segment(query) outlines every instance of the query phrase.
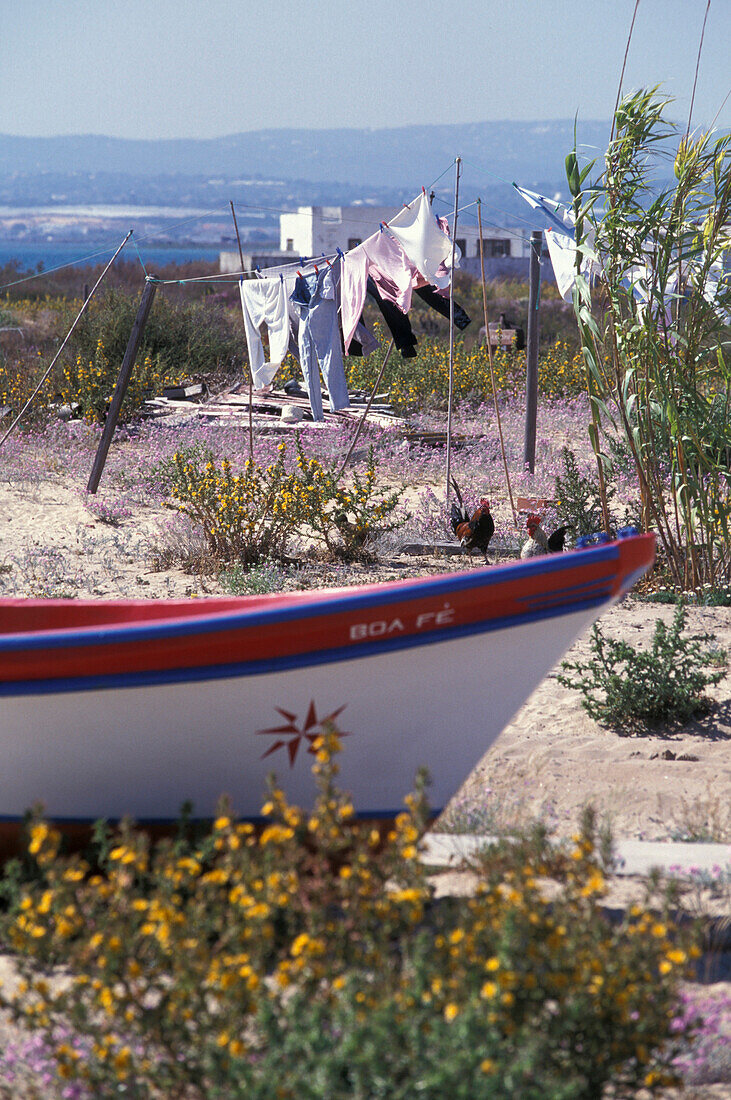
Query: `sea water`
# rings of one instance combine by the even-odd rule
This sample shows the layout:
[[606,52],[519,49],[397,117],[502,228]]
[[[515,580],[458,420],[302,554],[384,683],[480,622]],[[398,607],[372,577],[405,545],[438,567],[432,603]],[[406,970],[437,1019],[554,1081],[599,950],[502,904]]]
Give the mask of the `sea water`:
[[[86,239],[82,242],[17,242],[0,239],[0,268],[15,261],[23,272],[36,272],[40,263],[45,271],[67,264],[76,264],[83,266],[103,264],[111,258],[120,241],[110,244],[108,238],[96,241]],[[171,264],[181,264],[196,261],[217,262],[223,245],[191,245],[147,246],[144,242],[139,245],[139,253],[148,273],[155,273],[155,268]],[[118,259],[139,264],[139,255],[130,241]]]

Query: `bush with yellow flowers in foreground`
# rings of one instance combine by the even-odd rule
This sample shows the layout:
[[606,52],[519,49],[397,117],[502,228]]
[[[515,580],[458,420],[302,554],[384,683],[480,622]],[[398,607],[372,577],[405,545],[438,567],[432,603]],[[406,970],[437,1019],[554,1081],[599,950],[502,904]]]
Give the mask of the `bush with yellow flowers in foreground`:
[[[284,1098],[389,1098],[564,1100],[601,1097],[609,1085],[614,1098],[656,1094],[671,1080],[670,1067],[677,1041],[678,983],[694,950],[659,912],[636,906],[616,925],[601,913],[606,877],[588,818],[571,851],[552,855],[547,844],[517,845],[481,862],[480,883],[472,897],[436,901],[419,855],[419,840],[428,816],[422,775],[388,834],[357,823],[347,796],[336,788],[338,736],[330,729],[314,743],[317,800],[309,813],[291,806],[273,783],[259,832],[224,809],[201,839],[166,840],[152,847],[146,835],[127,824],[100,836],[96,867],[77,856],[59,856],[59,835],[40,818],[31,825],[29,851],[34,867],[3,920],[2,939],[14,949],[24,984],[3,999],[19,1021],[42,1035],[54,1058],[60,1094],[72,1086],[77,1097]],[[561,887],[549,901],[543,883],[549,872]]]
[[224,458],[219,469],[211,451],[177,452],[168,468],[169,489],[185,514],[201,529],[214,562],[239,562],[247,569],[268,558],[283,557],[293,535],[305,536],[319,545],[329,556],[348,561],[373,559],[372,545],[377,536],[394,529],[405,520],[390,519],[402,494],[377,483],[375,450],[371,445],[364,475],[353,470],[346,484],[341,484],[334,466],[305,455],[299,436],[295,436],[297,460],[294,470],[285,468],[286,444],[280,443],[276,460],[264,468],[248,458],[239,472],[234,471],[229,460]]

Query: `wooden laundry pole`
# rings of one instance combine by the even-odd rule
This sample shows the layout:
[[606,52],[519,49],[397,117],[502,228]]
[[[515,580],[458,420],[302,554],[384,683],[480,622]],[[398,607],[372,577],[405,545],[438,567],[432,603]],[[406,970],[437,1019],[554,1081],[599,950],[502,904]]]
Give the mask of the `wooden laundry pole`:
[[157,288],[157,280],[148,275],[124,356],[98,448],[86,490],[92,494],[96,492],[103,470],[111,441],[118,419],[122,403],[126,394],[133,367]]
[[528,309],[526,361],[526,406],[523,462],[533,474],[535,469],[536,426],[537,416],[539,322],[540,280],[540,261],[543,238],[542,230],[531,232],[530,247],[529,300]]
[[[249,386],[249,452],[250,458],[253,462],[253,413],[252,409],[253,403],[253,383],[250,369]],[[234,206],[233,200],[229,200],[235,229],[242,274],[244,270],[244,261],[239,231]]]
[[481,211],[481,199],[478,199],[478,224],[481,270],[481,277],[484,319],[492,392],[506,483],[513,517],[513,523],[517,526],[517,516],[512,491],[502,430],[501,417],[495,383],[493,352],[488,319],[484,259],[484,245],[482,232]]
[[459,185],[461,170],[461,158],[457,156],[455,162],[455,192],[452,231],[452,243],[450,285],[449,340],[449,376],[448,399],[448,414],[446,448],[445,495],[445,502],[449,504],[451,467],[451,437],[453,394],[454,360],[454,276],[456,252],[456,235],[458,214]]
[[348,461],[358,439],[370,408],[381,381],[387,364],[394,348],[394,340],[392,337],[387,350],[379,373],[370,396],[359,421],[352,441],[340,467],[336,475],[336,482],[342,476]]

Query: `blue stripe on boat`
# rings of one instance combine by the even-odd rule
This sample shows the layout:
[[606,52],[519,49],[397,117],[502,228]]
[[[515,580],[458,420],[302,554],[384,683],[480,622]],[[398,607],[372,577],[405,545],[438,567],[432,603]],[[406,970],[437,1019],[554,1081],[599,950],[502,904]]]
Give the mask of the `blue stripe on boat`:
[[604,578],[600,577],[562,588],[556,588],[544,593],[537,593],[527,596],[520,596],[516,598],[516,602],[524,604],[526,607],[539,606],[542,601],[554,601],[573,602],[573,599],[567,601],[566,597],[574,597],[596,591],[608,592],[612,578]]
[[245,677],[345,661],[443,642],[534,622],[598,606],[608,601],[605,590],[582,600],[528,609],[525,613],[414,634],[383,638],[328,650],[308,651],[298,654],[234,664],[178,668],[51,680],[33,680],[11,683],[0,683],[0,697],[26,696],[151,686],[157,685]]

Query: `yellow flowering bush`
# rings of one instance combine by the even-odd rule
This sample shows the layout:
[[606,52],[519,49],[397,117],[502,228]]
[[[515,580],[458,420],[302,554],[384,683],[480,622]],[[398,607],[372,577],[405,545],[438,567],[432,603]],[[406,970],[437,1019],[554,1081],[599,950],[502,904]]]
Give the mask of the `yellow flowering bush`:
[[370,560],[373,556],[373,542],[377,535],[393,530],[405,521],[405,517],[390,520],[400,500],[401,492],[389,490],[378,484],[374,449],[371,445],[364,475],[353,471],[351,484],[344,485],[340,483],[334,470],[313,457],[307,458],[297,437],[297,462],[301,519],[311,534],[323,544],[331,555],[346,560]]
[[264,468],[248,458],[239,474],[235,472],[226,458],[218,466],[212,454],[176,453],[170,489],[185,513],[202,528],[211,554],[217,562],[241,562],[246,569],[267,558],[282,557],[293,534],[321,541],[331,555],[349,560],[371,557],[374,536],[397,525],[386,520],[396,507],[401,493],[389,492],[377,485],[373,450],[363,477],[354,472],[351,484],[341,485],[333,469],[315,458],[307,459],[297,438],[297,464],[291,472],[286,469],[286,444],[279,445],[277,460]]
[[[336,784],[339,737],[330,727],[313,744],[317,795],[311,810],[294,807],[272,780],[259,827],[235,819],[226,805],[198,839],[187,833],[155,844],[128,823],[98,831],[95,858],[58,855],[58,833],[38,817],[29,828],[33,874],[19,885],[0,932],[15,953],[22,984],[1,999],[17,1020],[45,1036],[60,1079],[75,1082],[78,1096],[186,1097],[243,1096],[257,1100],[310,1097],[479,1100],[490,1097],[536,1100],[599,1097],[611,1085],[613,1097],[654,1096],[670,1081],[678,983],[694,950],[661,911],[637,904],[615,925],[601,913],[607,874],[588,821],[575,837],[573,850],[557,854],[538,842],[508,846],[481,861],[473,897],[436,900],[418,845],[428,817],[423,777],[388,831],[357,823],[352,803]],[[549,874],[559,885],[550,899],[544,883]]]
[[[67,404],[78,404],[83,418],[90,423],[103,423],[105,419],[118,378],[120,362],[110,362],[105,352],[104,344],[99,340],[92,360],[78,355],[74,361],[63,366],[59,388],[61,399]],[[134,365],[120,413],[120,419],[128,419],[138,412],[147,398],[160,394],[163,387],[179,381],[179,377],[161,367],[159,357],[153,360],[150,355],[146,355]]]
[[[387,366],[382,385],[388,390],[394,407],[404,411],[430,404],[436,406],[443,406],[448,399],[449,366],[447,341],[434,339],[420,342],[417,358],[402,361],[398,355],[393,355]],[[581,355],[576,353],[565,343],[559,340],[539,355],[539,391],[546,396],[574,395],[585,390],[585,372]],[[492,400],[492,384],[487,348],[476,343],[469,351],[463,341],[457,341],[454,350],[454,394],[470,400],[483,401]],[[495,350],[493,356],[493,371],[497,392],[511,393],[522,390],[525,385],[526,367],[525,352],[501,348]],[[366,359],[350,358],[346,359],[349,387],[371,390],[380,369],[384,352],[377,352]]]
[[224,562],[239,561],[247,568],[264,559],[283,555],[287,544],[298,523],[299,485],[297,477],[285,469],[285,445],[279,445],[277,460],[264,469],[251,459],[246,460],[240,474],[234,471],[229,460],[224,458],[218,466],[212,453],[178,452],[173,457],[172,495],[181,503],[182,509],[202,530],[214,560]]

